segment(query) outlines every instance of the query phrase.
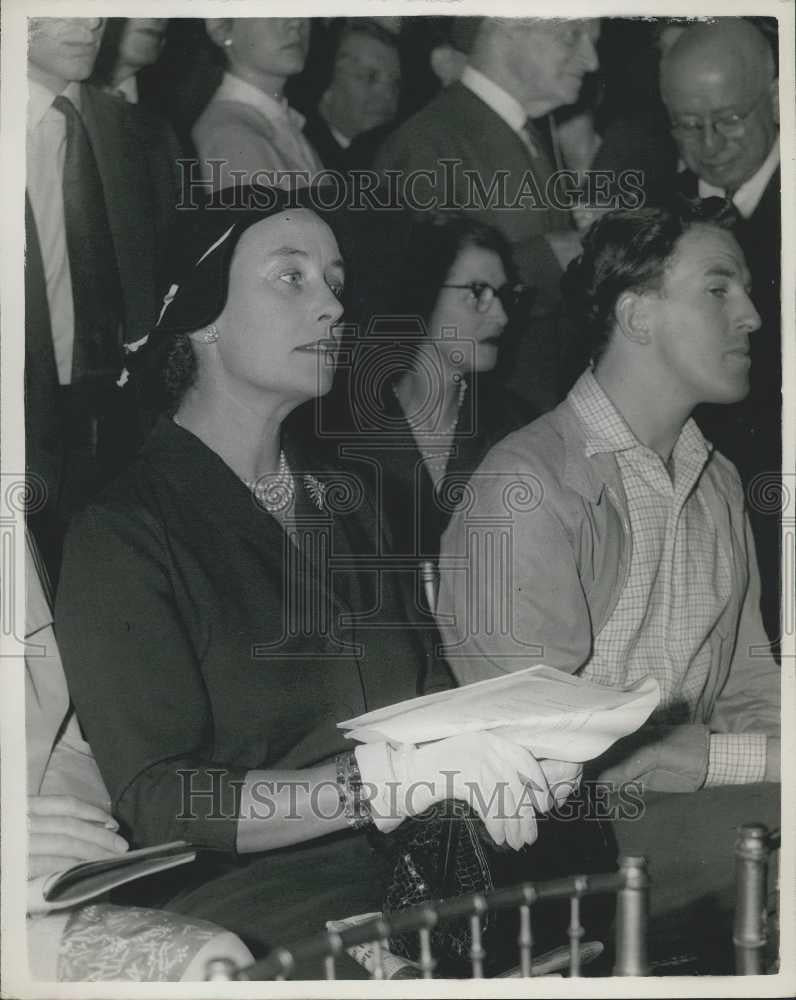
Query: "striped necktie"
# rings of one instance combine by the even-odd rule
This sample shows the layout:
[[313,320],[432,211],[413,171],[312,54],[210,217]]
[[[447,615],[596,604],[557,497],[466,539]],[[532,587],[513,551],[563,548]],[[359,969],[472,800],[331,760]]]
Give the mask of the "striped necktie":
[[72,363],[72,384],[119,374],[121,353],[122,297],[116,254],[106,211],[106,205],[102,182],[86,128],[78,111],[69,99],[59,95],[53,102],[53,107],[65,116],[66,128],[66,146],[62,181],[65,228],[74,306],[74,337]]

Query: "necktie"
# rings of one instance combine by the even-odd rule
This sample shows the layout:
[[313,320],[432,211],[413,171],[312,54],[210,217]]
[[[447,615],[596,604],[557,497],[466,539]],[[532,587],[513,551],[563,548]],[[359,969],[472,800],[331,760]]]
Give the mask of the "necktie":
[[89,137],[79,113],[70,100],[58,95],[52,106],[64,115],[66,123],[66,147],[62,182],[66,239],[74,304],[74,340],[72,362],[72,384],[118,374],[121,350],[122,295],[115,250],[107,217],[104,191]]
[[529,117],[524,122],[522,128],[526,142],[530,149],[533,156],[538,157],[543,147],[539,133],[532,119]]

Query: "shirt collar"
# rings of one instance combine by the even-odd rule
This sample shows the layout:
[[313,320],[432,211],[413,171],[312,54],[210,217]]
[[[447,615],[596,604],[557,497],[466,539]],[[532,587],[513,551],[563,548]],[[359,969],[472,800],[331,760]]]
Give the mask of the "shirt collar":
[[638,446],[639,442],[595,377],[591,369],[587,369],[577,381],[570,394],[570,400],[580,419],[585,430],[585,451],[587,456],[608,452],[613,453],[632,449]]
[[[766,188],[780,161],[780,151],[779,138],[777,138],[768,155],[754,175],[738,188],[732,198],[732,202],[744,218],[749,218],[754,212]],[[725,190],[714,186],[700,178],[698,182],[698,191],[700,198],[717,196],[722,198],[726,196]]]
[[289,119],[299,130],[303,127],[305,119],[299,112],[289,106],[286,98],[277,99],[244,80],[230,73],[225,73],[221,83],[215,95],[216,99],[223,100],[235,101],[252,106],[269,119]]
[[[52,91],[37,81],[28,78],[27,130],[31,131],[37,127],[51,107],[56,96]],[[61,96],[67,97],[80,113],[81,109],[81,85],[77,82],[70,82],[65,89],[61,92]]]
[[459,81],[485,103],[516,132],[521,132],[528,117],[527,112],[517,100],[500,86],[481,72],[470,65],[466,65]]
[[[588,458],[603,453],[615,453],[639,449],[647,450],[634,434],[601,386],[589,368],[578,380],[570,393],[570,400],[585,429],[585,452]],[[693,457],[703,463],[708,457],[710,451],[705,440],[692,418],[684,424],[673,450],[675,458]]]

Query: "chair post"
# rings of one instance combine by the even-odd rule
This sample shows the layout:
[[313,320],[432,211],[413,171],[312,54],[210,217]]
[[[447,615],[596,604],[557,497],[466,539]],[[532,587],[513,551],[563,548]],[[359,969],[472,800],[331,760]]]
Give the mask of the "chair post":
[[520,975],[526,979],[532,975],[532,953],[533,941],[531,917],[531,905],[536,897],[536,890],[531,885],[524,885],[523,890],[524,902],[519,906],[520,920],[520,927],[518,940],[520,963]]
[[740,827],[735,845],[736,871],[736,899],[733,936],[736,975],[755,975],[764,973],[764,952],[767,941],[766,919],[767,842],[768,830],[763,824],[749,824]]
[[649,886],[650,882],[646,866],[646,859],[642,857],[622,857],[619,862],[621,875],[624,883],[617,895],[617,919],[615,964],[613,974],[617,976],[644,976],[648,974],[646,942]]
[[228,958],[215,958],[209,960],[206,966],[205,981],[213,981],[218,982],[229,981],[229,982],[237,980],[237,967],[235,962]]

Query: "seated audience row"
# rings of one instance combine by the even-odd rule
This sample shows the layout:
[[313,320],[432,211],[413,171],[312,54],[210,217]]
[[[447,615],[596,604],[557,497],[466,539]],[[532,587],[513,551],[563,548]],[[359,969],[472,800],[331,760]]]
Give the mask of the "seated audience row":
[[[163,901],[179,913],[214,920],[237,933],[257,952],[323,928],[323,921],[381,908],[387,849],[375,852],[365,828],[385,834],[449,795],[443,773],[455,770],[454,789],[465,798],[468,781],[478,783],[486,797],[478,808],[493,839],[517,849],[536,840],[536,815],[554,804],[547,786],[577,776],[579,765],[536,759],[523,746],[487,733],[457,736],[426,747],[395,749],[385,742],[350,750],[336,723],[353,714],[397,702],[434,686],[450,686],[450,676],[427,633],[413,628],[401,577],[366,568],[382,551],[379,515],[363,490],[341,505],[334,469],[324,470],[305,443],[282,434],[284,417],[297,405],[330,388],[344,283],[343,256],[332,228],[311,207],[288,208],[288,194],[268,210],[207,208],[187,220],[170,295],[146,345],[136,355],[136,370],[145,375],[151,364],[165,410],[137,461],[76,520],[68,538],[58,600],[57,626],[73,699],[112,793],[115,813],[139,845],[182,839],[216,851],[180,879],[179,892]],[[492,793],[503,782],[510,807],[501,812]],[[363,783],[377,793],[370,805],[356,793]],[[524,800],[521,775],[539,790]]]
[[[541,661],[620,687],[651,672],[664,693],[652,726],[594,766],[597,777],[667,790],[779,780],[779,673],[760,623],[760,561],[768,636],[778,634],[779,521],[753,502],[762,484],[780,475],[779,189],[776,67],[767,38],[746,18],[671,27],[661,42],[661,91],[684,171],[647,173],[624,209],[624,169],[644,163],[634,117],[601,121],[600,103],[583,83],[598,68],[598,19],[460,18],[450,39],[468,49],[460,74],[444,52],[449,86],[400,126],[401,36],[362,18],[331,26],[306,118],[285,101],[286,86],[305,68],[311,23],[305,18],[207,19],[207,32],[226,62],[223,80],[192,129],[206,188],[190,211],[178,212],[180,148],[169,125],[141,103],[136,75],[159,56],[166,25],[157,19],[117,20],[95,67],[104,28],[101,18],[31,19],[29,65],[25,390],[27,462],[44,499],[28,520],[55,577],[67,523],[73,521],[58,591],[58,631],[71,695],[111,796],[75,806],[74,822],[111,820],[134,847],[179,838],[216,850],[159,887],[154,904],[197,921],[209,920],[239,934],[254,954],[322,927],[325,920],[381,908],[394,829],[450,795],[446,771],[482,785],[481,817],[492,839],[549,862],[535,819],[553,811],[559,781],[570,791],[579,767],[535,758],[524,745],[480,733],[421,748],[346,747],[335,723],[362,711]],[[418,172],[412,200],[402,186],[394,238],[391,217],[325,209],[312,179],[327,165],[347,171],[373,161],[379,178]],[[488,522],[511,535],[497,578],[471,563],[479,545],[492,545]],[[65,820],[36,779],[30,813],[55,837]],[[588,176],[603,165],[613,174],[612,203],[594,206]],[[506,511],[505,476],[532,483],[529,506]],[[114,926],[113,912],[92,907],[72,925]],[[277,169],[290,192],[247,186]],[[517,808],[501,814],[489,793],[501,785]],[[672,203],[675,188],[725,205]],[[584,823],[584,857],[600,837],[599,827]],[[509,631],[488,625],[499,599]],[[585,193],[586,208],[564,201],[560,192]],[[344,318],[359,328],[342,340]],[[406,796],[418,781],[429,793]]]

